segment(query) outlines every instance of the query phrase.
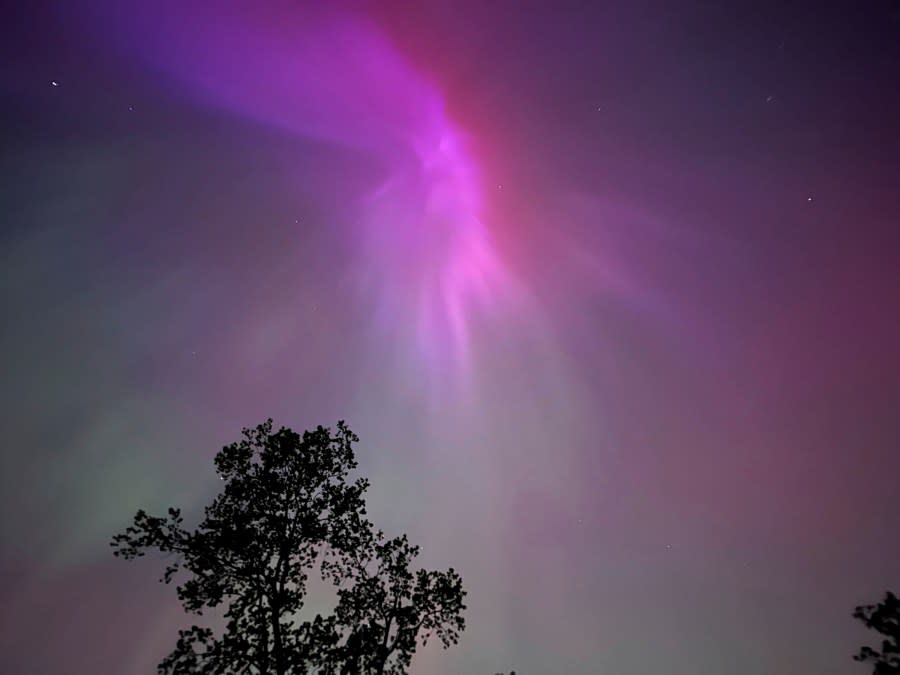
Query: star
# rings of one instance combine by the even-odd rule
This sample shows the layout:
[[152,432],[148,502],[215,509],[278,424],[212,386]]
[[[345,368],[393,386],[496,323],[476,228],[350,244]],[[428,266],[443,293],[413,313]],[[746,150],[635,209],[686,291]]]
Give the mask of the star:
[[772,95],[768,95],[770,96],[767,96],[766,101],[767,103],[771,103],[776,98]]
[[670,550],[672,549],[672,545],[670,544],[666,544],[666,549]]
[[128,110],[130,111],[134,111],[134,106],[130,106],[132,105],[128,106]]
[[814,201],[813,200],[812,196],[808,196],[810,197],[807,197],[807,201],[810,202]]
[[53,80],[49,83],[54,87],[58,87],[59,85],[59,83],[57,81]]

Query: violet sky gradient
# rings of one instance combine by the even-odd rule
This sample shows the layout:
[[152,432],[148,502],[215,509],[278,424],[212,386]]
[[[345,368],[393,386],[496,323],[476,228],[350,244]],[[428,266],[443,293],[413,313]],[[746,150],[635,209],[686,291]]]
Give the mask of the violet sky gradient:
[[219,447],[268,416],[297,429],[345,418],[359,435],[361,468],[372,479],[371,514],[389,533],[405,531],[423,547],[423,565],[459,568],[469,591],[468,630],[448,653],[428,647],[413,663],[416,675],[486,674],[515,668],[520,674],[831,675],[866,671],[849,657],[866,636],[849,616],[853,606],[900,587],[900,13],[898,4],[586,2],[97,2],[28,3],[3,21],[2,112],[3,399],[5,446],[0,458],[0,654],[4,673],[151,674],[185,620],[153,561],[130,566],[112,559],[107,542],[137,508],[178,504],[195,513],[217,489],[210,461]]

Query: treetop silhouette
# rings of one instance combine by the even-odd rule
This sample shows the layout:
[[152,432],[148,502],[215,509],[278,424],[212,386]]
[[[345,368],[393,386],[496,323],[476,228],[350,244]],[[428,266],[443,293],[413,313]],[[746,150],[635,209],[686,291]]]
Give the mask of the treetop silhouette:
[[886,637],[881,642],[880,651],[868,646],[863,646],[853,659],[858,661],[872,663],[874,667],[873,675],[900,675],[900,600],[891,592],[887,592],[883,601],[875,605],[856,606],[853,616],[863,622],[867,627],[876,631]]
[[[243,439],[222,449],[215,458],[216,471],[224,484],[195,529],[185,529],[180,509],[170,508],[166,517],[157,517],[138,510],[132,525],[111,541],[116,556],[131,560],[155,549],[170,558],[160,581],[170,583],[180,571],[188,577],[175,589],[186,611],[200,615],[209,609],[223,607],[225,625],[221,631],[195,625],[180,631],[175,649],[158,665],[162,674],[341,675],[358,674],[403,675],[418,645],[435,636],[445,648],[456,642],[465,625],[462,581],[456,571],[411,570],[419,549],[402,536],[388,539],[367,520],[364,497],[369,482],[363,478],[349,479],[357,465],[352,445],[359,440],[342,421],[334,431],[321,426],[300,435],[285,427],[274,432],[271,419],[253,429],[243,429]],[[337,589],[337,604],[332,614],[302,621],[298,616],[305,603],[309,573],[317,571]]]

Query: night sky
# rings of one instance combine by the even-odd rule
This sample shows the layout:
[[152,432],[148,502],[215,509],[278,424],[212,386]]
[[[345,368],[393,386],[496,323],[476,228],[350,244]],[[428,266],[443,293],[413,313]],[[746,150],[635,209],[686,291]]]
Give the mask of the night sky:
[[0,671],[26,675],[151,674],[186,623],[172,588],[158,584],[159,560],[129,564],[113,559],[107,542],[140,507],[198,512],[218,488],[211,462],[216,450],[267,417],[297,430],[345,419],[358,434],[361,471],[371,479],[370,516],[389,534],[410,533],[428,567],[459,569],[469,592],[466,633],[458,647],[419,651],[415,675],[537,674],[832,675],[868,672],[850,656],[868,637],[849,613],[900,582],[900,3],[819,3],[442,1],[422,3],[138,2],[100,1],[23,4],[1,21],[0,260],[2,264],[3,445],[0,469]]

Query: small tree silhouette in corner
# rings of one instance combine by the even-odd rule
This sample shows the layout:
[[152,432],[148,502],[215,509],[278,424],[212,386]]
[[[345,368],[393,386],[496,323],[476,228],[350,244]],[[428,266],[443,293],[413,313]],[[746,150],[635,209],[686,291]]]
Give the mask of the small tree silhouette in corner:
[[876,605],[856,606],[853,616],[863,622],[868,628],[873,629],[884,636],[880,647],[880,651],[868,646],[862,647],[858,654],[854,655],[855,660],[874,664],[874,675],[900,675],[900,601],[892,592],[887,592],[884,600]]
[[[253,429],[244,429],[242,440],[220,450],[214,463],[224,488],[205,509],[204,518],[194,530],[185,529],[180,511],[171,507],[164,518],[138,511],[131,526],[113,538],[114,555],[131,560],[155,549],[170,558],[161,580],[169,584],[180,570],[188,576],[176,591],[186,611],[198,615],[211,608],[223,608],[224,628],[220,631],[195,625],[180,632],[175,649],[159,664],[158,671],[167,675],[220,674],[297,675],[313,672],[323,675],[375,674],[403,675],[418,645],[435,636],[447,647],[455,643],[464,627],[462,579],[452,568],[444,572],[410,569],[419,548],[409,544],[405,535],[389,540],[367,520],[364,499],[368,480],[348,477],[357,465],[352,446],[358,439],[342,421],[334,431],[320,426],[300,435],[285,427],[274,432],[271,419]],[[301,621],[296,615],[304,606],[309,573],[316,570],[337,588],[337,606],[332,614]]]

